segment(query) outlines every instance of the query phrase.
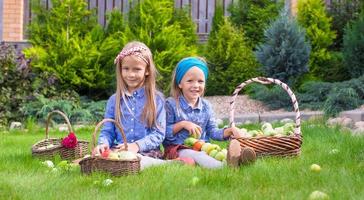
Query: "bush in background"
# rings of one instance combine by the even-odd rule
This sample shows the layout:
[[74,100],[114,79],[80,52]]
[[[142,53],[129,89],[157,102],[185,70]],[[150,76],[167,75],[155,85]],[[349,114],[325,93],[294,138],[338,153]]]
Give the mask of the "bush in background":
[[325,75],[323,69],[329,67],[327,64],[331,58],[331,55],[328,48],[333,42],[336,36],[334,31],[331,30],[331,23],[332,19],[327,15],[323,1],[319,0],[299,0],[298,3],[298,8],[297,19],[300,25],[306,29],[306,37],[310,40],[311,46],[311,50],[309,68],[310,74],[313,79],[325,79]]
[[33,59],[33,67],[42,72],[48,72],[56,77],[65,88],[75,89],[80,95],[89,95],[108,88],[108,80],[112,77],[105,70],[106,66],[100,65],[99,61],[100,57],[99,46],[105,36],[102,28],[97,22],[95,16],[91,11],[87,10],[87,6],[84,1],[72,0],[66,1],[56,0],[52,1],[52,8],[48,9],[38,1],[32,0],[32,6],[35,16],[28,28],[29,40],[32,46],[24,51],[27,56]]
[[254,47],[258,44],[263,41],[264,35],[264,29],[278,16],[279,12],[283,7],[285,1],[263,0],[238,0],[231,4],[228,10],[231,14],[230,18],[234,25],[244,30],[245,37],[247,38],[247,43],[252,47]]
[[[144,0],[131,9],[128,18],[128,25],[127,30],[123,33],[128,40],[139,40],[145,43],[152,51],[157,69],[159,70],[160,75],[158,80],[158,84],[163,90],[167,94],[169,90],[172,74],[172,72],[178,61],[185,57],[192,56],[197,54],[196,40],[197,38],[194,24],[190,16],[188,15],[186,10],[175,10],[173,1],[167,0]],[[173,16],[177,12],[179,16]]]
[[361,0],[332,0],[328,6],[327,5],[327,9],[329,16],[333,19],[332,22],[332,29],[336,32],[337,36],[335,39],[331,48],[332,48],[337,51],[340,51],[343,45],[343,43],[344,29],[348,22],[353,21],[358,19],[361,10],[363,10],[364,2]]
[[[66,114],[70,120],[71,124],[82,123],[94,123],[102,120],[103,118],[106,105],[106,100],[94,102],[95,101],[84,99],[79,100],[81,101],[75,101],[63,99],[54,99],[46,98],[39,94],[36,98],[22,105],[21,110],[25,117],[26,118],[31,118],[39,122],[45,122],[49,113],[55,110],[59,110]],[[64,123],[64,119],[59,116],[55,116],[52,120],[56,121],[60,123]]]
[[336,116],[339,112],[356,108],[360,105],[359,102],[359,98],[357,93],[353,88],[349,87],[350,88],[335,88],[331,91],[330,92],[326,101],[325,101],[323,109],[326,115],[331,116]]
[[363,10],[363,15],[356,21],[346,27],[344,35],[344,41],[343,50],[345,69],[349,72],[350,76],[350,78],[356,78],[361,76],[364,75],[364,12]]
[[53,76],[46,72],[34,73],[29,60],[26,60],[23,54],[17,53],[13,47],[5,44],[0,44],[0,94],[1,92],[0,101],[1,108],[0,111],[0,125],[8,125],[9,122],[14,121],[24,121],[27,117],[22,111],[22,107],[26,104],[33,101],[40,95],[50,99],[56,98],[74,101],[78,100],[78,94],[71,90],[60,90],[59,81]]
[[230,22],[225,18],[218,28],[218,30],[210,32],[206,51],[204,55],[207,59],[210,71],[209,77],[207,81],[206,95],[227,95],[231,94],[237,85],[248,79],[258,75],[257,68],[257,63],[252,51],[245,41],[244,34],[240,31],[234,28]]
[[304,73],[308,72],[308,66],[310,50],[310,46],[308,42],[305,41],[305,33],[303,29],[299,27],[294,18],[290,18],[283,10],[280,17],[270,25],[264,33],[265,39],[264,43],[258,46],[255,52],[257,59],[262,66],[261,69],[266,76],[278,79],[286,83],[292,87],[296,86],[297,81]]
[[0,125],[6,125],[12,121],[18,121],[21,116],[19,109],[19,105],[27,101],[27,98],[31,89],[31,83],[30,79],[28,75],[28,67],[26,61],[22,63],[17,62],[19,55],[16,54],[15,49],[11,46],[5,44],[1,44],[0,47],[0,94]]

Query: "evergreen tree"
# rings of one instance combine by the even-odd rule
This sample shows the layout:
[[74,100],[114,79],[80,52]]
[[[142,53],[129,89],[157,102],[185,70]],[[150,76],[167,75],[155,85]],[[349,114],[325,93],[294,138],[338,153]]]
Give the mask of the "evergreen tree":
[[309,69],[310,73],[313,78],[324,79],[326,70],[323,68],[331,67],[326,64],[332,59],[330,53],[327,48],[332,44],[336,36],[335,33],[331,29],[331,24],[332,18],[328,17],[326,13],[325,8],[323,1],[319,0],[299,0],[298,3],[298,13],[297,18],[300,25],[306,29],[306,37],[310,40],[312,48],[310,58],[310,65]]
[[[159,86],[167,93],[171,80],[172,72],[178,61],[185,57],[195,55],[197,51],[197,48],[195,44],[196,39],[196,35],[195,31],[190,32],[190,30],[195,30],[195,28],[191,18],[186,14],[174,17],[175,12],[174,3],[172,0],[143,0],[131,10],[128,16],[128,28],[123,35],[130,40],[138,40],[144,42],[152,51],[157,69],[161,75],[158,81]],[[185,21],[187,18],[189,21]]]
[[50,72],[63,84],[64,88],[73,88],[83,95],[89,95],[93,89],[93,93],[99,93],[95,90],[101,91],[109,86],[107,82],[110,78],[98,61],[100,57],[98,48],[104,37],[104,33],[101,26],[97,22],[95,16],[88,10],[85,1],[73,0],[64,1],[58,0],[52,0],[52,9],[46,9],[44,5],[40,4],[38,0],[33,0],[32,3],[35,17],[28,28],[29,36],[29,40],[32,46],[24,51],[28,57],[33,58],[33,67],[34,71]]
[[268,77],[272,77],[280,80],[294,87],[299,77],[308,71],[308,66],[310,50],[310,46],[308,42],[305,41],[305,33],[303,29],[299,27],[295,19],[289,18],[285,12],[282,12],[281,16],[269,26],[269,28],[264,32],[265,42],[257,48],[255,53],[259,62],[262,64],[262,70]]
[[272,0],[239,0],[236,2],[232,3],[228,9],[231,14],[230,18],[234,25],[239,27],[243,29],[248,42],[253,47],[262,42],[264,29],[268,26],[270,22],[274,20],[278,15],[279,11],[283,6],[283,1],[279,0],[276,1]]
[[340,51],[343,45],[343,40],[344,30],[347,23],[353,20],[357,20],[359,16],[361,10],[363,10],[364,5],[364,1],[362,0],[336,0],[331,2],[327,7],[328,13],[333,20],[332,21],[332,27],[335,32],[336,32],[337,36],[332,46],[334,49]]
[[[350,74],[351,78],[357,78],[364,75],[364,16],[363,14],[359,19],[354,22],[346,27],[344,33],[344,43],[343,47],[344,63],[346,69]],[[364,10],[363,13],[364,14]]]
[[250,78],[257,76],[257,64],[252,51],[246,43],[242,32],[234,28],[230,22],[226,19],[224,19],[217,32],[210,34],[205,55],[207,59],[210,70],[210,75],[207,84],[207,95],[224,95],[231,94],[237,85]]

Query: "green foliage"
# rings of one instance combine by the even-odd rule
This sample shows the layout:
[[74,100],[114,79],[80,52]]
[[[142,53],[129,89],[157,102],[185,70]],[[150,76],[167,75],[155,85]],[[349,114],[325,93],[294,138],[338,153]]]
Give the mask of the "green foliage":
[[328,48],[333,42],[336,36],[335,32],[331,30],[331,24],[332,18],[327,15],[324,7],[323,1],[319,0],[302,0],[298,2],[298,11],[297,18],[300,25],[306,29],[306,37],[310,40],[312,49],[311,49],[309,70],[311,74],[315,77],[323,79],[325,78],[324,70],[323,69],[328,67],[327,62],[331,59],[331,55]]
[[234,25],[241,27],[244,31],[246,39],[247,37],[247,41],[253,48],[258,44],[263,41],[264,35],[263,36],[264,30],[269,24],[272,21],[278,16],[279,10],[281,10],[284,4],[283,1],[263,0],[255,1],[257,0],[238,0],[231,4],[228,10],[231,14],[230,18]]
[[53,76],[49,75],[49,73],[45,72],[36,73],[32,71],[29,61],[25,59],[24,55],[20,54],[16,54],[14,49],[12,46],[4,45],[0,45],[0,81],[1,85],[0,92],[2,94],[0,97],[0,104],[4,106],[0,111],[0,124],[5,125],[11,121],[23,121],[29,116],[25,116],[22,110],[23,105],[32,101],[36,96],[40,95],[49,98],[56,96],[61,99],[77,100],[78,94],[69,89],[60,90],[59,81]]
[[360,105],[359,102],[359,98],[357,93],[354,89],[349,87],[350,88],[334,88],[330,93],[325,103],[323,108],[326,115],[331,116],[336,116],[339,112],[356,108]]
[[237,85],[248,79],[258,75],[257,68],[257,64],[252,51],[246,43],[242,32],[233,27],[231,23],[226,18],[219,28],[217,32],[211,32],[208,40],[207,49],[205,53],[210,69],[210,75],[207,84],[207,95],[222,95],[231,94]]
[[62,84],[66,88],[71,88],[75,89],[81,94],[89,94],[92,89],[101,90],[107,88],[110,74],[105,72],[109,66],[101,66],[99,60],[101,55],[98,49],[105,36],[101,26],[97,22],[92,12],[88,10],[85,2],[76,0],[63,1],[59,0],[52,0],[52,9],[47,9],[37,1],[32,1],[33,9],[35,16],[28,28],[29,36],[29,40],[33,46],[24,51],[27,57],[33,58],[34,63],[33,67],[39,71],[52,73]]
[[343,53],[341,52],[336,52],[334,51],[330,53],[330,59],[326,61],[326,66],[328,66],[329,67],[322,68],[322,72],[324,75],[322,79],[325,81],[331,82],[335,82],[348,80],[350,79],[349,70],[345,68],[344,63]]
[[28,76],[28,67],[25,60],[21,63],[16,63],[17,56],[13,47],[5,44],[1,44],[0,47],[0,101],[1,108],[0,111],[0,125],[5,125],[12,121],[19,121],[21,117],[18,106],[23,103],[27,101],[27,98],[31,89],[31,82]]
[[[45,97],[41,95],[37,95],[35,99],[24,104],[21,109],[22,112],[26,118],[32,118],[36,121],[45,122],[49,113],[55,110],[59,110],[65,113],[69,118],[72,124],[77,123],[94,123],[102,120],[103,119],[106,103],[106,101],[100,101],[96,102],[88,100],[77,101],[71,100],[67,100],[59,98],[50,99]],[[60,122],[64,122],[64,119],[60,117],[55,117],[54,121]]]
[[301,86],[299,96],[298,98],[300,103],[300,107],[303,108],[307,108],[315,110],[321,110],[326,100],[328,95],[333,87],[333,83],[322,82],[308,81],[310,82],[303,83]]
[[265,43],[258,46],[255,53],[258,60],[262,66],[262,70],[266,76],[278,79],[286,83],[291,86],[295,86],[301,76],[308,71],[308,66],[310,50],[310,46],[308,42],[305,41],[305,32],[299,26],[295,20],[286,15],[283,11],[280,17],[270,25],[264,33],[265,39]]
[[219,1],[216,1],[215,10],[213,18],[212,23],[210,34],[211,37],[211,34],[216,34],[216,32],[218,32],[220,25],[221,27],[224,23],[225,18],[224,15],[224,10],[222,5],[222,1],[221,0],[217,0]]
[[344,29],[348,22],[356,20],[359,16],[360,10],[363,10],[364,2],[361,0],[334,0],[329,4],[327,9],[330,16],[333,20],[332,21],[332,29],[336,32],[337,36],[334,42],[332,47],[336,50],[340,50],[342,48],[343,44]]
[[[197,48],[195,44],[196,38],[195,31],[195,27],[191,19],[187,14],[187,10],[181,10],[175,11],[174,2],[170,0],[144,0],[130,10],[128,20],[129,30],[122,34],[129,40],[138,40],[144,42],[152,51],[157,69],[158,69],[161,76],[158,80],[159,86],[167,93],[169,87],[172,72],[178,61],[187,56],[195,55]],[[174,16],[175,12],[179,13],[178,16]],[[185,12],[184,14],[180,12]]]
[[344,57],[344,62],[346,70],[349,72],[351,78],[356,78],[361,76],[364,75],[364,12],[363,10],[363,15],[356,21],[346,27],[344,37],[343,53]]
[[[304,83],[300,88],[300,90],[294,92],[299,102],[299,107],[302,109],[307,109],[320,110],[324,111],[326,116],[335,116],[341,111],[354,109],[363,104],[364,104],[364,76],[346,81],[333,83],[312,81]],[[269,88],[262,85],[254,85],[250,88],[249,95],[253,98],[259,100],[272,109],[277,109],[282,108],[287,109],[292,108],[291,101],[282,89],[276,86],[269,89]]]
[[253,84],[249,89],[249,93],[251,97],[260,101],[264,102],[264,105],[268,106],[269,108],[273,110],[280,109],[292,110],[292,103],[290,98],[286,91],[284,90],[279,86],[267,87],[263,85]]

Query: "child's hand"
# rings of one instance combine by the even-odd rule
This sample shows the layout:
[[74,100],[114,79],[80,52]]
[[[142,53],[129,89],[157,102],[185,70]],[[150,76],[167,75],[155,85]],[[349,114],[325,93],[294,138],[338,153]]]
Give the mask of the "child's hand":
[[229,137],[234,138],[232,139],[243,137],[243,134],[242,136],[238,128],[234,127],[229,127],[231,128],[226,128],[224,132],[224,138]]
[[184,129],[186,129],[192,137],[199,139],[201,137],[202,129],[201,127],[192,122],[188,121],[184,121]]
[[104,151],[109,149],[109,146],[106,144],[101,144],[97,146],[93,149],[92,154],[93,156],[97,155],[101,155]]
[[[135,152],[133,153],[138,153],[139,151],[139,145],[138,147],[137,143],[130,143],[126,144],[128,145],[128,151]],[[124,144],[120,144],[115,147],[115,148],[119,150],[117,151],[124,150],[125,150],[125,146]]]

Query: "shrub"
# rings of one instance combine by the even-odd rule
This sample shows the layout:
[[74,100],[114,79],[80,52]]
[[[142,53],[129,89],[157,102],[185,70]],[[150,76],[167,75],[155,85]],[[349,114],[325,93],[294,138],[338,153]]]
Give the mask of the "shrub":
[[325,102],[323,109],[326,115],[331,116],[336,116],[339,112],[356,108],[359,106],[359,99],[358,95],[354,89],[352,88],[334,88],[330,93],[326,101]]
[[302,0],[298,2],[298,11],[297,18],[300,25],[306,29],[306,37],[310,40],[312,49],[311,50],[309,65],[309,69],[311,74],[315,77],[322,79],[324,79],[325,75],[323,69],[327,67],[327,63],[331,58],[328,48],[333,42],[336,36],[334,31],[331,30],[331,23],[332,19],[326,14],[325,7],[322,0]]
[[332,21],[332,29],[336,32],[337,36],[334,42],[332,47],[336,50],[341,50],[341,49],[343,45],[343,41],[344,29],[348,22],[353,21],[358,19],[360,11],[363,8],[364,4],[362,0],[334,0],[329,4],[327,9],[330,16],[333,20]]
[[282,89],[282,87],[276,85],[267,87],[267,86],[255,84],[249,87],[249,95],[253,98],[262,102],[271,109],[275,110],[276,109],[283,109],[291,111],[292,109],[292,102],[289,96],[286,91]]
[[[106,106],[106,100],[95,102],[91,100],[86,100],[78,101],[61,99],[53,98],[55,99],[46,98],[40,94],[33,100],[23,104],[21,110],[26,118],[32,118],[40,122],[45,122],[49,113],[55,110],[59,110],[65,113],[69,117],[71,124],[80,123],[94,123],[102,120],[104,115],[104,111]],[[64,124],[64,119],[56,115],[53,120]]]
[[27,56],[33,58],[33,68],[42,72],[49,72],[57,78],[65,88],[70,88],[75,89],[81,94],[89,94],[102,91],[108,87],[108,81],[111,78],[110,73],[106,73],[108,66],[103,66],[99,64],[100,54],[99,50],[100,43],[105,37],[102,28],[97,22],[92,12],[88,10],[85,1],[71,0],[67,1],[57,0],[52,1],[52,9],[47,9],[38,0],[32,0],[32,10],[35,16],[28,28],[29,37],[32,47],[24,51]]
[[351,78],[356,78],[361,76],[364,75],[364,10],[363,12],[363,16],[362,16],[356,21],[349,25],[345,28],[344,39],[343,49],[344,61],[345,68],[349,73]]
[[265,39],[265,43],[258,46],[255,53],[258,60],[262,66],[262,70],[266,76],[278,79],[286,83],[292,87],[295,85],[299,77],[308,71],[308,63],[310,51],[310,47],[309,43],[305,41],[305,33],[298,25],[295,20],[290,18],[283,12],[281,15],[276,21],[272,23],[264,33]]
[[303,108],[307,108],[311,109],[318,110],[322,108],[329,94],[333,87],[333,83],[321,82],[310,81],[301,85],[300,92],[298,95],[298,98],[300,103],[300,107]]
[[279,11],[283,6],[283,1],[261,0],[258,1],[254,0],[239,0],[239,1],[232,3],[228,9],[231,14],[230,18],[234,25],[243,29],[248,42],[253,48],[262,41],[264,37],[264,30],[269,24],[272,21],[278,16]]
[[[103,55],[111,53],[110,45],[114,47],[113,50],[119,51],[126,43],[132,40],[138,40],[143,42],[151,49],[157,69],[161,75],[157,81],[159,86],[163,89],[166,94],[169,89],[169,86],[172,72],[178,61],[187,56],[195,55],[197,50],[195,43],[197,37],[195,33],[195,28],[191,18],[186,12],[186,10],[175,10],[174,6],[172,1],[168,0],[156,1],[158,0],[144,0],[131,8],[126,21],[127,26],[123,32],[116,32],[107,39],[101,47],[106,50],[101,54]],[[115,57],[117,53],[112,55]]]
[[20,56],[16,54],[15,49],[11,46],[5,44],[1,44],[0,47],[0,94],[0,103],[1,107],[0,112],[0,125],[7,125],[11,121],[21,121],[21,115],[19,112],[19,105],[27,101],[27,97],[29,96],[31,88],[31,82],[29,76],[28,77],[29,69],[26,60],[21,59],[23,62],[18,63],[16,59]]
[[246,43],[244,37],[243,33],[233,27],[231,23],[226,18],[219,28],[217,32],[211,32],[208,40],[207,49],[205,53],[210,70],[210,75],[207,84],[207,88],[206,95],[222,95],[231,94],[237,85],[248,79],[258,75],[257,68],[257,64],[252,51]]

